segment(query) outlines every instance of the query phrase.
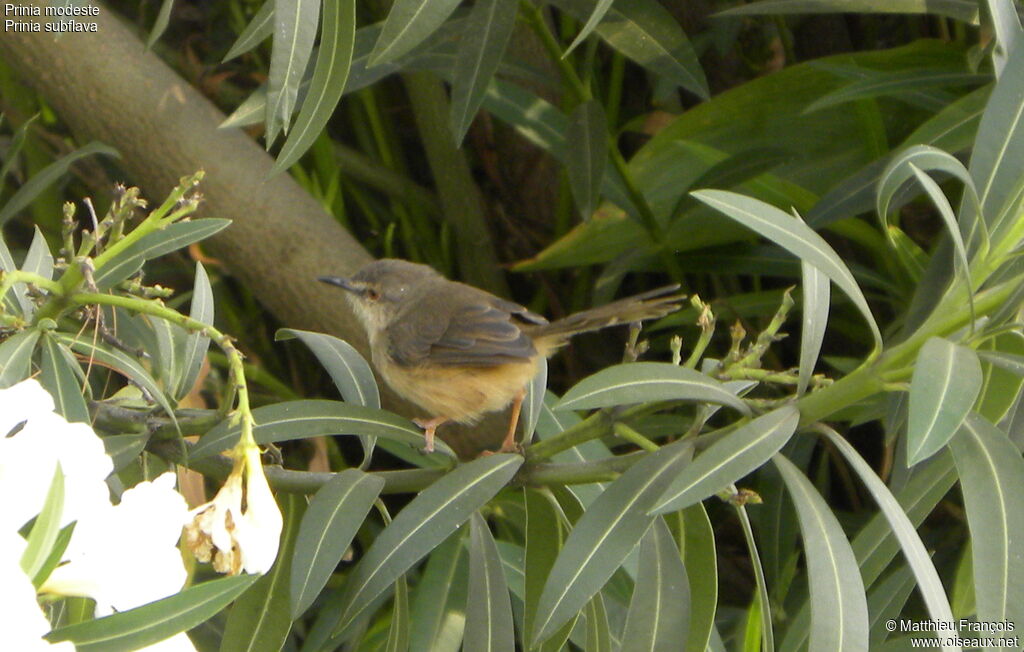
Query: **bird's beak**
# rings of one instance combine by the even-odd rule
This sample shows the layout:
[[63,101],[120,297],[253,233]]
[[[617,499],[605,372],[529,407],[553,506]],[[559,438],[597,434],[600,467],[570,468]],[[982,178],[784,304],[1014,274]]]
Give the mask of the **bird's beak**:
[[340,287],[355,294],[361,294],[365,289],[362,284],[353,281],[345,277],[331,276],[321,276],[317,279],[322,282]]

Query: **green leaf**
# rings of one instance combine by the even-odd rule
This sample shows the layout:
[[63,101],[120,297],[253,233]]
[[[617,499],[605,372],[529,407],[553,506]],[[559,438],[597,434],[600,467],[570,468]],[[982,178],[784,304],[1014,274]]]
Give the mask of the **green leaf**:
[[[987,224],[994,249],[999,249],[1003,239],[1014,227],[1017,221],[1015,208],[1018,203],[1022,183],[1020,172],[1024,167],[1024,89],[1024,48],[1016,48],[1010,55],[1005,69],[992,92],[978,128],[969,167],[981,206],[981,214]],[[977,215],[969,201],[964,201],[959,214],[966,233],[973,233]]]
[[[20,283],[13,286],[3,298],[3,305],[7,311],[13,314],[17,314],[28,315],[31,308],[29,300],[25,295],[25,285]],[[9,272],[17,269],[10,251],[7,246],[2,237],[2,233],[0,233],[0,271]]]
[[472,121],[484,98],[489,82],[498,68],[515,24],[518,5],[517,0],[493,0],[474,4],[469,16],[463,36],[460,40],[459,47],[452,73],[450,129],[457,145],[461,143]]
[[915,578],[909,566],[901,565],[876,585],[868,592],[867,600],[870,617],[870,637],[869,644],[872,650],[883,644],[889,634],[884,623],[888,620],[897,620],[915,585]]
[[721,490],[761,466],[781,449],[794,433],[799,421],[799,413],[794,406],[783,406],[740,427],[718,440],[683,469],[650,511],[654,514],[663,514],[688,507]]
[[47,557],[43,562],[39,569],[32,578],[33,586],[38,589],[49,577],[52,572],[62,561],[63,557],[72,537],[78,521],[74,521],[60,529]]
[[291,628],[292,620],[290,616],[288,583],[295,557],[299,525],[306,510],[306,498],[300,494],[282,493],[281,498],[284,521],[277,558],[272,568],[238,599],[228,615],[220,648],[221,652],[260,650],[279,650],[283,648]]
[[266,140],[268,145],[274,141],[282,127],[286,133],[297,101],[298,89],[313,49],[319,20],[320,0],[293,0],[286,2],[275,2],[273,15],[274,34],[268,85],[266,124]]
[[[550,494],[544,496],[537,490],[527,489],[523,491],[526,511],[526,521],[524,567],[525,578],[523,632],[533,631],[538,615],[538,605],[547,579],[564,542],[565,532],[560,519],[558,504]],[[559,635],[548,641],[555,649],[560,649],[568,637],[575,622],[574,617],[568,625],[559,631]]]
[[293,128],[281,149],[270,172],[271,176],[292,166],[308,150],[323,131],[344,91],[352,60],[355,35],[355,0],[324,0],[320,43],[313,75]]
[[584,219],[588,219],[594,211],[599,201],[608,150],[607,142],[608,138],[604,111],[600,103],[593,100],[578,105],[571,115],[566,137],[573,146],[567,154],[567,173],[577,207]]
[[859,80],[824,95],[807,107],[806,111],[810,113],[821,109],[853,101],[889,95],[895,95],[921,89],[940,88],[969,85],[980,85],[990,80],[991,76],[953,70],[927,68],[903,70],[891,73],[884,73]]
[[40,381],[43,386],[54,398],[56,411],[70,422],[90,423],[90,416],[86,402],[82,393],[83,389],[78,377],[79,370],[77,362],[69,350],[47,333],[43,338],[41,347],[42,351]]
[[457,652],[462,642],[465,619],[467,564],[463,543],[463,530],[459,529],[432,552],[421,577],[417,584],[412,608],[410,646],[411,650],[432,650]]
[[848,442],[834,431],[826,428],[821,430],[832,444],[836,447],[861,479],[887,519],[917,580],[923,600],[933,621],[949,622],[953,621],[953,614],[947,598],[945,590],[928,552],[910,520],[888,488]]
[[981,359],[1019,376],[1024,376],[1024,355],[1018,355],[997,351],[978,350],[976,353]]
[[[347,402],[371,408],[380,408],[380,396],[374,375],[369,365],[359,352],[344,340],[325,334],[293,329],[280,329],[274,337],[278,340],[297,338],[307,345],[321,364],[328,372],[342,397]],[[359,437],[364,451],[363,466],[369,465],[376,442],[376,437],[364,434]]]
[[920,349],[912,378],[909,399],[909,412],[907,432],[907,452],[908,464],[913,465],[929,457],[942,448],[958,430],[977,398],[982,382],[982,369],[976,353],[971,349],[957,345],[942,338],[932,337]]
[[803,536],[811,603],[811,618],[809,636],[811,650],[867,651],[869,635],[865,590],[854,554],[838,520],[807,478],[791,462],[781,455],[776,455],[773,459],[793,499]]
[[210,618],[222,609],[259,579],[260,575],[240,575],[233,577],[226,577],[196,585],[169,597],[137,608],[89,621],[56,629],[44,637],[51,642],[72,641],[79,652],[119,652],[151,645],[183,631],[189,630]]
[[64,175],[75,161],[94,154],[102,154],[119,159],[118,151],[104,144],[92,142],[58,159],[33,175],[10,198],[0,210],[0,226],[4,225],[8,220],[34,201],[38,195]]
[[[597,34],[613,48],[643,67],[704,99],[709,97],[707,83],[693,47],[675,19],[668,11],[654,0],[632,0],[614,4],[608,9],[596,27]],[[552,4],[579,20],[588,23],[600,8],[593,0],[553,0]]]
[[116,435],[102,437],[105,451],[112,459],[115,471],[119,471],[139,456],[143,451],[149,439],[149,432],[132,434]]
[[437,30],[458,6],[460,0],[396,0],[393,4],[369,59],[369,65],[374,66],[390,62],[406,54]]
[[410,628],[408,596],[408,585],[404,574],[395,581],[395,593],[392,610],[391,621],[389,626],[388,637],[384,648],[385,652],[405,652],[409,651]]
[[161,230],[144,236],[95,271],[94,279],[100,290],[109,288],[129,277],[140,269],[145,261],[167,254],[214,235],[231,224],[231,220],[208,218],[174,223]]
[[[182,347],[180,358],[182,371],[174,396],[178,401],[190,393],[197,380],[209,346],[209,337],[200,332],[194,332],[187,336]],[[211,325],[214,323],[215,311],[214,300],[209,278],[202,264],[196,261],[195,276],[189,316],[200,323]]]
[[584,379],[571,388],[554,407],[557,411],[571,409],[576,410],[666,400],[686,400],[719,404],[731,407],[747,415],[751,411],[743,402],[719,382],[697,371],[669,363],[645,362],[622,363],[606,368]]
[[673,478],[688,461],[691,450],[689,441],[681,441],[649,454],[614,481],[589,507],[573,528],[547,579],[537,609],[537,615],[528,639],[534,644],[544,641],[585,606],[611,576],[642,537],[655,518],[647,514],[657,497],[663,493]]
[[38,226],[34,226],[34,231],[33,238],[22,265],[22,270],[28,272],[34,273],[47,279],[52,279],[54,262],[44,235]]
[[295,620],[309,608],[335,570],[384,485],[383,479],[354,469],[347,469],[336,475],[314,495],[303,518],[296,543],[290,583],[291,606],[290,613]]
[[[256,421],[254,434],[258,443],[269,443],[329,435],[367,435],[387,439],[422,450],[423,432],[408,420],[384,411],[335,401],[321,400],[300,400],[273,404],[254,409],[253,416]],[[190,459],[198,459],[221,452],[238,442],[240,427],[224,421],[207,432],[190,452]],[[454,451],[437,439],[433,455],[455,458]]]
[[328,372],[342,397],[346,402],[371,408],[380,408],[380,400],[378,388],[371,367],[357,350],[344,340],[326,334],[287,328],[283,328],[276,333],[275,339],[279,341],[294,338],[298,339],[308,346],[321,364]]
[[698,503],[679,512],[683,524],[682,543],[684,561],[688,579],[690,598],[690,616],[686,652],[703,652],[707,649],[714,626],[718,596],[717,556],[715,548],[714,531],[703,504]]
[[91,358],[95,363],[110,368],[126,377],[148,394],[147,398],[156,401],[173,420],[174,411],[166,396],[149,373],[134,359],[122,351],[94,343],[90,337],[83,335],[73,336],[57,332],[56,337],[59,342],[84,355]]
[[1009,55],[1021,40],[1022,27],[1015,3],[1011,0],[986,0],[988,11],[988,16],[991,20],[996,37],[992,55],[997,77],[1002,74],[1006,66]]
[[36,587],[47,578],[40,575],[57,541],[61,528],[65,494],[65,476],[58,461],[41,510],[35,520],[27,540],[26,546],[20,559],[20,565],[23,572],[32,579]]
[[37,113],[30,118],[26,120],[16,129],[4,154],[3,163],[0,167],[0,183],[5,182],[7,176],[18,156],[22,148],[29,129],[34,122],[38,119],[40,114]]
[[149,50],[165,31],[169,23],[170,16],[174,5],[174,0],[163,0],[161,6],[146,42],[146,48]]
[[604,17],[610,8],[614,0],[596,0],[593,10],[587,18],[585,23],[563,55],[566,56],[570,53],[591,34]]
[[1024,554],[1020,534],[1024,529],[1024,458],[1006,435],[982,417],[971,413],[950,443],[959,476],[972,543],[974,577],[978,621],[1024,623]]
[[801,261],[803,297],[803,303],[801,331],[799,373],[797,391],[798,395],[804,394],[808,386],[819,355],[827,326],[830,303],[830,286],[828,278],[819,272],[817,268],[805,261]]
[[487,523],[478,513],[474,513],[470,520],[469,571],[464,649],[500,652],[515,652],[515,638],[509,589],[503,572],[501,559]]
[[913,170],[914,167],[925,170],[937,170],[953,176],[963,182],[976,206],[977,204],[977,195],[971,175],[961,162],[950,154],[933,146],[920,144],[912,146],[896,154],[889,162],[882,174],[878,183],[877,200],[877,212],[885,225],[890,209],[890,204],[893,197],[909,179],[916,176]]
[[36,343],[40,336],[40,330],[27,330],[7,338],[0,346],[0,389],[9,387],[21,381],[29,376],[31,360]]
[[515,455],[499,454],[476,460],[458,467],[418,494],[378,536],[348,578],[336,633],[346,629],[401,575],[407,571],[497,493],[511,479],[523,462],[523,458]]
[[770,240],[811,264],[841,288],[853,302],[868,323],[874,337],[876,348],[881,348],[881,334],[865,299],[852,274],[829,244],[823,238],[801,221],[764,202],[727,191],[713,190],[701,190],[691,193],[698,199]]
[[969,0],[886,0],[882,2],[878,0],[762,0],[750,4],[732,8],[715,15],[722,16],[765,15],[853,13],[886,13],[933,14],[947,17],[971,24],[978,24],[978,4]]
[[659,650],[681,650],[688,641],[688,631],[690,623],[690,590],[686,569],[671,532],[660,516],[647,531],[640,544],[638,575],[626,619],[621,652],[653,652]]
[[250,21],[221,61],[223,63],[251,50],[273,33],[274,25],[274,10],[275,0],[266,0]]
[[542,412],[545,408],[544,403],[547,390],[548,367],[546,358],[541,357],[538,363],[537,371],[527,386],[527,393],[522,405],[522,411],[520,419],[522,426],[522,442],[527,445],[532,441]]
[[584,610],[586,617],[586,644],[585,649],[589,652],[612,652],[613,644],[607,612],[602,595],[599,591],[587,604]]

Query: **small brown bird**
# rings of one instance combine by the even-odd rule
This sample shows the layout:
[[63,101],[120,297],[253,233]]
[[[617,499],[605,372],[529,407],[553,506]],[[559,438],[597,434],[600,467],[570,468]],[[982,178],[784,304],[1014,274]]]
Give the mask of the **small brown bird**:
[[319,280],[348,290],[347,299],[368,334],[373,363],[383,378],[395,392],[424,410],[430,418],[414,420],[424,431],[427,452],[432,451],[436,428],[449,421],[472,425],[484,414],[512,405],[511,423],[500,450],[507,453],[516,449],[515,434],[527,384],[535,374],[540,356],[547,357],[574,335],[614,325],[658,318],[678,309],[683,296],[676,292],[678,285],[663,287],[551,322],[519,305],[465,284],[448,280],[428,266],[395,259],[381,259],[367,265],[350,278],[323,276]]

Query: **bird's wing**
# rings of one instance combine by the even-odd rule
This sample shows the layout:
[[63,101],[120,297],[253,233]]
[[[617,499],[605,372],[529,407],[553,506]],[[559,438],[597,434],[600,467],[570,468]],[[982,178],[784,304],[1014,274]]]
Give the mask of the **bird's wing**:
[[519,305],[474,289],[460,297],[464,305],[445,319],[435,316],[419,314],[415,319],[397,319],[388,328],[389,354],[396,363],[405,366],[427,365],[458,366],[490,366],[529,359],[538,354],[530,337],[519,328],[520,323],[543,324],[547,320]]

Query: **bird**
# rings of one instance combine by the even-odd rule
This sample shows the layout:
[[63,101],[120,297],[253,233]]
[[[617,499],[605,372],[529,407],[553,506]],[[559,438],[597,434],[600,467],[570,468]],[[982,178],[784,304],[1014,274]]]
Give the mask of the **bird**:
[[518,451],[515,435],[527,385],[537,372],[540,359],[548,357],[574,335],[616,325],[658,318],[678,309],[685,296],[678,292],[679,285],[670,285],[567,316],[552,322],[523,306],[467,284],[447,279],[428,265],[384,257],[365,265],[350,277],[320,276],[317,280],[343,289],[353,312],[368,336],[372,362],[381,377],[397,394],[428,414],[413,421],[424,431],[424,452],[433,452],[436,430],[445,423],[475,424],[484,414],[512,407],[509,426],[499,452]]

